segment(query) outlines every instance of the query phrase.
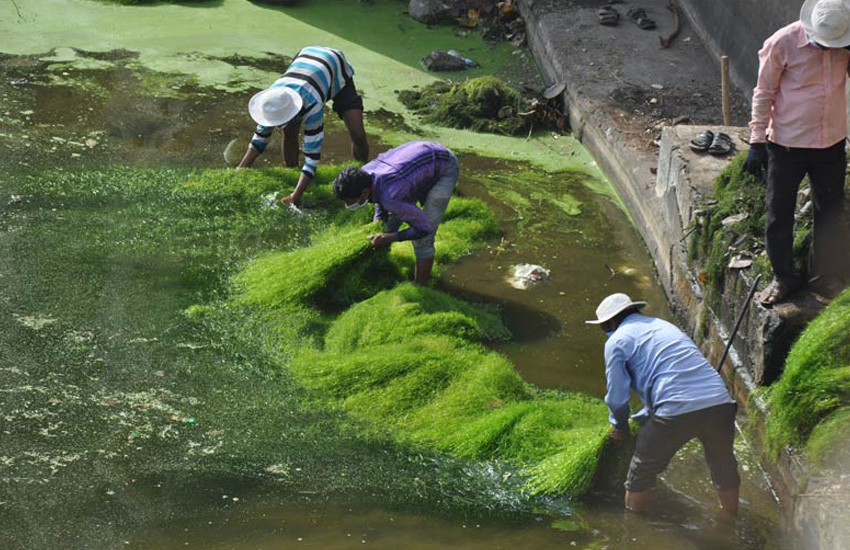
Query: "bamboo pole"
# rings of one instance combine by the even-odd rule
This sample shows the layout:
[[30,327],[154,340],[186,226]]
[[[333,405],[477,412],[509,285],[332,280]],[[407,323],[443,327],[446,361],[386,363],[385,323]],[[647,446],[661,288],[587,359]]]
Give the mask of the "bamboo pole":
[[729,64],[729,58],[725,55],[721,57],[721,73],[722,95],[722,106],[724,125],[727,126],[732,126],[731,108],[730,91]]

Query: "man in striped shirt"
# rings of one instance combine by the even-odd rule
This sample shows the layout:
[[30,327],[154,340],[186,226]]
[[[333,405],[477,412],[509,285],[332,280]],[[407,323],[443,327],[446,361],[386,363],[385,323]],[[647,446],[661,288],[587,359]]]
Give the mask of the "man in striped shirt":
[[[333,183],[333,192],[336,198],[341,199],[349,210],[356,210],[370,202],[375,204],[375,219],[385,221],[386,232],[369,236],[372,247],[378,249],[390,246],[392,242],[412,240],[416,259],[414,281],[423,286],[429,280],[435,254],[434,242],[438,226],[443,217],[459,176],[459,165],[456,156],[442,144],[425,141],[415,141],[403,144],[382,154],[361,168],[351,167],[343,169]],[[400,231],[401,223],[406,223],[408,227]]]
[[363,102],[355,87],[353,79],[354,71],[341,51],[324,47],[308,47],[301,50],[295,57],[284,74],[267,89],[255,95],[249,103],[249,112],[258,125],[252,140],[238,168],[248,168],[263,153],[275,127],[281,127],[283,132],[282,150],[285,163],[290,168],[298,165],[298,142],[302,120],[304,125],[304,149],[305,161],[295,190],[280,202],[298,204],[302,195],[313,179],[320,157],[323,138],[324,106],[328,100],[333,99],[333,109],[345,123],[352,141],[352,154],[357,161],[365,162],[368,158],[368,147],[363,122]]

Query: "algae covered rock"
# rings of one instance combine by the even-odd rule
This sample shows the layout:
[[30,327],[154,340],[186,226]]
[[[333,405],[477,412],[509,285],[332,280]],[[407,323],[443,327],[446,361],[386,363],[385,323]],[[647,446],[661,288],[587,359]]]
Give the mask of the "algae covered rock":
[[412,18],[424,23],[429,24],[452,18],[453,10],[447,1],[441,0],[410,0],[408,8],[408,12]]
[[422,61],[423,65],[429,70],[438,72],[445,71],[459,71],[467,69],[467,63],[461,58],[444,51],[436,50],[423,57]]
[[518,92],[494,76],[483,76],[460,83],[444,82],[436,82],[421,90],[407,90],[399,93],[399,98],[409,109],[422,116],[426,122],[457,128],[512,135],[527,132],[531,123],[529,119],[520,114],[529,111],[529,102]]

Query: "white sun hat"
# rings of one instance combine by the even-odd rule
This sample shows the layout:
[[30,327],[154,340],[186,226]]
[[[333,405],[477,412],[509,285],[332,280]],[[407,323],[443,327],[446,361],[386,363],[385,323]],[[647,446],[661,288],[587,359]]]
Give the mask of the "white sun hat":
[[801,9],[800,20],[810,38],[819,44],[831,48],[842,48],[850,45],[850,2],[846,0],[806,0]]
[[284,125],[293,119],[300,112],[303,102],[301,96],[293,89],[283,86],[269,88],[254,95],[249,101],[248,109],[251,116],[257,123],[263,126],[271,127]]
[[601,324],[612,319],[625,310],[631,307],[643,308],[648,304],[643,301],[632,301],[630,297],[623,293],[616,293],[609,296],[602,300],[596,310],[597,320],[587,320],[585,324]]

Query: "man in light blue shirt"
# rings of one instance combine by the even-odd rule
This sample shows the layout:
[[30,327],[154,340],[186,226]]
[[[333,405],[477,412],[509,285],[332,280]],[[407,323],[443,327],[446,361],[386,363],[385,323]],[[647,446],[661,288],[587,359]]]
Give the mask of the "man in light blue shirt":
[[596,310],[597,319],[586,323],[600,325],[609,337],[605,345],[607,391],[605,401],[610,411],[611,439],[622,442],[628,435],[631,389],[638,394],[646,407],[633,418],[644,420],[630,465],[626,484],[625,504],[627,508],[638,513],[645,509],[657,476],[664,470],[677,451],[694,437],[700,439],[724,513],[737,514],[740,479],[733,451],[736,404],[730,397],[721,377],[708,362],[691,339],[675,326],[661,319],[641,315],[638,311],[645,306],[646,302],[633,302],[627,295],[619,293],[606,297]]

